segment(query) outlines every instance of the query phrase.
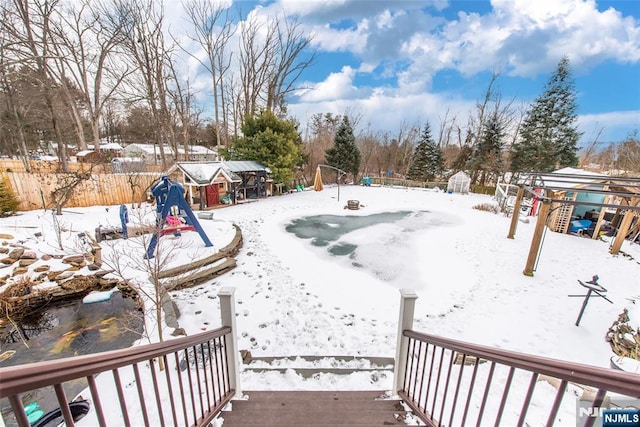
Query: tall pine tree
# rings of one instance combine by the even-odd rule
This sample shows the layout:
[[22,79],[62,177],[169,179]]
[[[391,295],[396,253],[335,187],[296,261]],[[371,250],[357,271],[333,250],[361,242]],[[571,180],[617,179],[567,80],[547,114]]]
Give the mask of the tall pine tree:
[[503,166],[502,151],[504,144],[504,130],[498,112],[494,111],[488,118],[483,125],[482,130],[478,144],[474,148],[470,159],[467,164],[467,168],[471,173],[473,182],[477,182],[481,185],[485,185],[487,181],[495,181],[497,177],[503,172]]
[[442,151],[435,143],[431,135],[430,124],[427,122],[413,155],[410,167],[407,173],[408,178],[414,180],[427,181],[431,181],[436,177],[441,175],[444,168],[444,163]]
[[326,150],[326,162],[331,166],[352,174],[355,182],[359,170],[361,159],[360,151],[356,145],[352,127],[347,116],[345,115],[337,130],[334,140],[334,145]]
[[582,133],[578,131],[576,124],[577,116],[576,93],[574,81],[571,75],[568,58],[564,57],[559,63],[556,70],[547,83],[543,94],[534,101],[526,115],[520,131],[520,140],[513,145],[511,156],[511,170],[515,172],[531,171],[550,172],[558,168],[578,165],[577,144]]

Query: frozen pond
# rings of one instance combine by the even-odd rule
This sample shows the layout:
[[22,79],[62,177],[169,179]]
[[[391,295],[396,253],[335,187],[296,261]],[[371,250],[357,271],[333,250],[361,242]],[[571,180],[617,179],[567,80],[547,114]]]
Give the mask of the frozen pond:
[[405,279],[415,264],[409,261],[416,259],[421,232],[430,228],[453,224],[457,220],[444,214],[427,211],[403,211],[377,213],[368,215],[324,215],[310,216],[293,220],[285,227],[287,231],[302,239],[309,239],[312,245],[322,249],[330,256],[337,257],[344,262],[349,262],[353,267],[366,269],[383,281],[395,283]]

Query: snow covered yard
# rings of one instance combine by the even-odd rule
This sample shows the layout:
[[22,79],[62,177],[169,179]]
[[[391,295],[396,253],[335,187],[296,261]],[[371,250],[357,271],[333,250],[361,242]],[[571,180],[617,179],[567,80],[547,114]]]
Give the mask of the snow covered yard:
[[[233,222],[241,227],[244,241],[236,269],[208,283],[170,293],[181,312],[178,323],[189,335],[220,325],[217,291],[224,286],[235,287],[239,348],[250,350],[254,356],[394,356],[401,287],[414,290],[418,293],[414,330],[517,351],[606,367],[612,354],[604,334],[626,306],[635,325],[640,317],[640,304],[633,304],[629,298],[640,294],[640,247],[626,242],[621,249],[631,257],[608,254],[608,242],[546,232],[539,263],[533,278],[522,275],[536,219],[518,223],[515,239],[507,239],[510,217],[473,209],[476,204],[493,202],[490,196],[449,194],[430,190],[376,187],[341,186],[339,202],[336,187],[327,187],[322,192],[306,191],[216,210],[212,220],[199,220],[215,247],[206,249],[196,232],[185,232],[180,238],[162,237],[160,245],[182,245],[171,265],[185,263],[223,247],[233,238]],[[353,230],[322,248],[285,230],[294,220],[314,215],[367,215],[400,211],[411,212],[403,220]],[[303,379],[293,373],[258,373],[240,372],[243,389],[320,389],[391,389],[391,377],[372,382],[368,375],[328,376]],[[72,226],[67,238],[75,238],[77,232],[118,224],[118,207],[69,208],[59,221]],[[38,227],[45,236],[37,241],[51,250],[51,213],[35,211],[0,220],[2,232],[33,234],[35,229],[18,228],[30,224]],[[588,280],[596,273],[614,305],[598,298],[590,300],[579,327],[574,325],[583,300],[567,296],[585,293],[576,280]],[[132,255],[143,257],[143,247],[132,239],[102,243],[105,258],[112,247],[126,246]],[[333,244],[356,246],[350,256],[333,255],[328,251]],[[347,200],[359,200],[363,207],[358,211],[344,209]],[[141,272],[137,280],[146,280]]]

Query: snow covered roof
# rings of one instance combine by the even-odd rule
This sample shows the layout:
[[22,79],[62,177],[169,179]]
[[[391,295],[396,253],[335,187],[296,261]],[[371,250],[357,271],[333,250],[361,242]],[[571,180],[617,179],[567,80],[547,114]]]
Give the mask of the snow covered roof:
[[[199,145],[191,145],[193,146],[189,146],[189,153],[194,154],[217,154],[217,150],[212,149]],[[184,151],[183,147],[178,147],[178,151],[182,153]]]
[[124,149],[123,148],[120,144],[116,143],[106,143],[104,144],[100,144],[100,147],[99,145],[100,150],[112,150],[116,151]]
[[224,165],[232,171],[236,173],[250,172],[254,172],[263,171],[267,173],[271,173],[271,170],[267,167],[255,161],[224,161]]
[[[189,154],[213,155],[217,155],[217,152],[206,147],[199,145],[193,145],[189,147]],[[159,149],[156,145],[152,144],[134,143],[127,146],[128,147],[132,146],[140,150],[150,154],[157,153]],[[186,153],[183,146],[178,146],[178,153],[182,154]],[[170,146],[165,145],[164,149],[166,153],[173,152]]]
[[[606,175],[597,174],[580,169],[568,167],[551,172],[551,175],[557,175],[558,179],[549,179],[548,175],[544,181],[546,186],[551,187],[578,188],[594,183],[597,184],[603,181],[597,178],[607,179]],[[571,175],[570,180],[566,178],[566,175]],[[584,176],[584,178],[580,178],[580,176]]]
[[200,184],[209,184],[213,182],[218,175],[223,174],[228,181],[242,182],[240,177],[239,177],[225,166],[222,162],[179,162],[175,165],[182,170],[193,182]]

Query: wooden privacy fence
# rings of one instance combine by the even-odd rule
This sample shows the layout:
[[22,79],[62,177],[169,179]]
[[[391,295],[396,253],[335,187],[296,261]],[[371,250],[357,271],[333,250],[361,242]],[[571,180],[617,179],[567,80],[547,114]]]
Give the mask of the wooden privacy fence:
[[[146,172],[138,173],[106,174],[92,174],[90,178],[81,182],[74,190],[70,200],[63,206],[68,207],[82,207],[98,205],[116,205],[145,201],[150,188],[160,177],[160,173]],[[11,172],[1,171],[1,178],[10,185],[20,204],[18,209],[22,211],[55,208],[52,194],[55,190],[65,185],[65,180],[69,179],[70,174]]]
[[[101,163],[97,164],[76,162],[69,162],[67,166],[68,172],[87,172],[108,174],[113,173],[123,172],[121,165],[115,165],[112,163]],[[36,173],[56,173],[61,172],[60,167],[60,163],[56,161],[45,161],[29,160],[31,172]],[[0,159],[0,170],[7,172],[27,172],[23,161],[18,159]],[[162,165],[144,164],[135,163],[136,170],[128,169],[125,171],[134,172],[155,172],[159,173],[163,171]]]

